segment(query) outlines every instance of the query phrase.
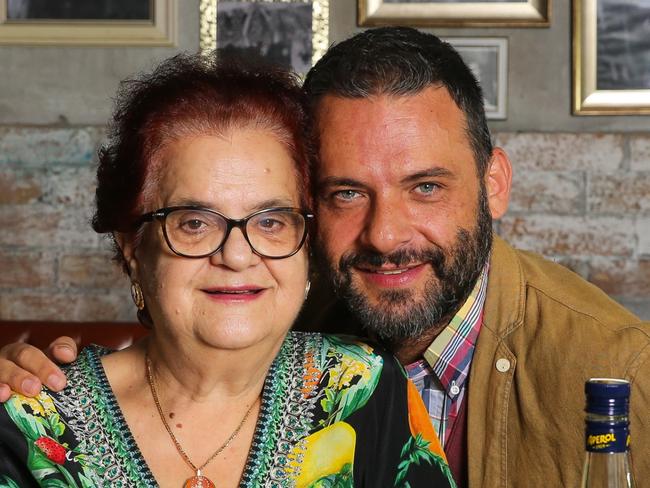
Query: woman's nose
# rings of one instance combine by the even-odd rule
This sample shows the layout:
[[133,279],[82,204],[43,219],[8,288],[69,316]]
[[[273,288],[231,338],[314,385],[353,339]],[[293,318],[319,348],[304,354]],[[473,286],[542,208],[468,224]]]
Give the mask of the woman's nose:
[[252,265],[256,264],[260,261],[260,257],[254,253],[241,228],[234,227],[227,237],[220,251],[213,255],[210,259],[213,264],[223,265],[235,271],[241,271]]

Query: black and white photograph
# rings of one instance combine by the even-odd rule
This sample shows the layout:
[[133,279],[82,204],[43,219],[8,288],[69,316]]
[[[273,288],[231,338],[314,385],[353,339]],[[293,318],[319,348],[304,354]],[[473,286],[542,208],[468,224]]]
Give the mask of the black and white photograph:
[[37,46],[41,45],[108,46],[171,46],[177,45],[178,0],[0,0],[0,45],[14,45]]
[[597,90],[638,89],[650,89],[650,0],[598,0],[597,7]]
[[217,3],[217,53],[221,56],[243,57],[247,59],[258,58],[264,62],[292,69],[298,73],[305,74],[311,66],[312,54],[312,2],[259,2],[224,0]]
[[7,17],[8,21],[33,20],[139,20],[144,21],[153,19],[153,6],[151,0],[67,0],[63,1],[41,0],[7,0]]
[[650,114],[650,0],[574,0],[572,4],[573,8],[572,29],[572,69],[573,73],[572,112],[576,115],[639,115]]
[[488,119],[506,119],[507,79],[507,39],[503,38],[444,38],[456,49],[478,79],[483,91],[486,115]]

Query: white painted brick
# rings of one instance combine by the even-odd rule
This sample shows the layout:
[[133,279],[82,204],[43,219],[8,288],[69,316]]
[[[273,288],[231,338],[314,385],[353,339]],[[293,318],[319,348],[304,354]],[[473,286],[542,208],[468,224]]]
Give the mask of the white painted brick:
[[636,231],[638,242],[638,254],[644,256],[650,256],[650,218],[639,218],[636,223]]
[[607,174],[597,173],[589,175],[589,180],[587,200],[589,213],[598,214],[618,214],[625,215],[650,213],[650,171],[643,172],[620,172]]
[[37,288],[54,285],[55,275],[55,253],[46,251],[28,252],[5,249],[0,249],[0,288]]
[[611,296],[634,298],[646,297],[650,295],[650,259],[642,258],[627,258],[593,256],[589,258],[590,262],[590,269],[587,279],[602,289]]
[[630,136],[630,166],[632,170],[641,171],[650,171],[650,135],[645,134],[643,135],[638,135]]
[[125,274],[118,264],[112,260],[112,253],[102,252],[84,252],[80,253],[65,253],[59,257],[58,264],[58,283],[64,287],[72,287],[92,289],[102,289],[115,288],[125,290],[129,290],[129,282]]
[[90,212],[85,210],[68,208],[56,209],[46,205],[5,205],[0,207],[0,233],[0,245],[41,249],[49,249],[53,247],[68,248],[90,247],[96,249],[99,245],[99,237],[89,226]]
[[624,136],[616,134],[578,134],[556,133],[501,133],[496,136],[496,144],[504,148],[509,156],[515,171],[526,169],[532,170],[581,171],[613,171],[619,169],[623,160],[624,154],[623,148]]
[[547,256],[617,256],[628,257],[634,255],[636,238],[633,220],[626,218],[603,217],[597,218],[590,218],[571,216],[539,215],[517,215],[513,213],[502,219],[499,232],[508,241],[519,248],[538,252]]
[[90,208],[94,204],[96,172],[95,166],[70,166],[54,165],[48,168],[43,168],[7,166],[0,166],[0,204],[19,204],[42,203],[51,204],[55,207],[64,207],[73,206]]
[[25,165],[43,166],[57,164],[88,164],[94,161],[98,145],[103,133],[103,129],[91,127],[81,128],[0,128],[0,163],[11,163]]
[[0,204],[26,204],[38,202],[41,199],[44,192],[44,179],[41,171],[36,171],[23,168],[18,168],[2,167],[0,170]]
[[96,184],[96,168],[93,166],[68,167],[59,166],[48,169],[44,182],[45,194],[42,201],[53,204],[55,207],[64,206],[78,206],[92,209],[94,203]]
[[136,310],[128,293],[124,293],[100,294],[83,293],[40,292],[4,292],[0,294],[0,319],[11,320],[45,320],[72,321],[137,321],[135,314]]
[[528,171],[523,169],[514,172],[512,189],[511,193],[510,210],[519,212],[523,211],[554,214],[579,214],[584,212],[585,202],[585,193],[584,174],[576,172]]

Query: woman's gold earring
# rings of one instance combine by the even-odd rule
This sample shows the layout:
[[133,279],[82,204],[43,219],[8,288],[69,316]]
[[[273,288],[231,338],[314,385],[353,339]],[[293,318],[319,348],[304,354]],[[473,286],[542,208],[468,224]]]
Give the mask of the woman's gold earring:
[[141,286],[137,281],[131,282],[131,294],[133,301],[138,309],[139,310],[144,310],[145,304]]
[[306,284],[304,297],[305,301],[308,297],[310,291],[311,285],[311,283],[309,279]]

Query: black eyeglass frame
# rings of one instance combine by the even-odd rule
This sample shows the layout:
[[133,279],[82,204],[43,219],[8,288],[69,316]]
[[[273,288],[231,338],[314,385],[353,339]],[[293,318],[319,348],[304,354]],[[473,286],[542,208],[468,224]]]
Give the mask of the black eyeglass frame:
[[[220,251],[225,244],[233,228],[239,228],[254,254],[267,259],[285,259],[294,255],[302,248],[308,234],[308,223],[315,217],[312,213],[293,207],[271,207],[256,211],[241,219],[231,219],[216,211],[202,206],[188,205],[182,206],[174,206],[161,208],[155,211],[144,214],[137,221],[138,225],[156,220],[160,222],[165,240],[171,251],[178,256],[193,259],[199,259],[212,256]],[[166,219],[169,214],[178,210],[189,210],[202,211],[217,215],[226,221],[226,229],[222,241],[218,247],[212,252],[197,256],[191,256],[183,254],[176,250],[172,244],[167,234],[166,223]],[[246,225],[250,219],[264,213],[277,212],[277,211],[292,212],[301,215],[304,220],[304,225],[303,234],[295,250],[288,254],[280,256],[268,256],[259,252],[251,243],[246,230]]]

